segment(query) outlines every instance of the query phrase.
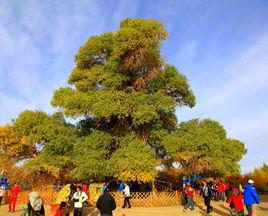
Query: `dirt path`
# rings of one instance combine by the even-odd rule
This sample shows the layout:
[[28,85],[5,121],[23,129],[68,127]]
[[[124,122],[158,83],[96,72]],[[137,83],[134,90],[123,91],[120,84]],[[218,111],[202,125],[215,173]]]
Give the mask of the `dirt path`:
[[[185,214],[183,211],[183,207],[181,206],[174,207],[156,208],[141,208],[123,209],[119,207],[114,211],[114,216],[177,216],[181,215],[184,216],[203,216],[207,215],[205,212],[205,207],[202,203],[202,205],[197,205],[195,211],[188,210]],[[209,215],[214,216],[225,216],[230,215],[229,212],[228,204],[224,203],[212,202],[214,208],[214,212]],[[255,216],[268,216],[268,199],[266,199],[258,206],[254,207]],[[5,205],[0,207],[0,216],[20,216],[22,206],[18,206],[18,210],[13,213],[7,213],[7,206]],[[99,211],[94,208],[88,208],[84,215],[87,216],[100,216]],[[50,213],[50,209],[47,205],[46,210],[46,216],[54,216]]]

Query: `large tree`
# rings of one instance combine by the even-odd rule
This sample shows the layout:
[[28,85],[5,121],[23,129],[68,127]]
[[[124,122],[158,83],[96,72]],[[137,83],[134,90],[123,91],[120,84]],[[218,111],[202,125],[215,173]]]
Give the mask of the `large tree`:
[[[194,106],[195,98],[187,82],[186,77],[179,72],[175,67],[166,63],[160,53],[160,48],[163,40],[167,39],[167,33],[160,22],[150,19],[127,19],[121,22],[120,27],[116,32],[107,33],[97,36],[91,36],[85,44],[80,47],[75,57],[75,66],[68,80],[70,87],[62,87],[55,91],[51,103],[55,107],[59,107],[66,116],[77,119],[80,132],[84,136],[75,144],[79,155],[83,154],[84,160],[78,157],[75,161],[76,167],[74,171],[79,177],[89,174],[97,175],[103,173],[114,175],[125,178],[134,176],[139,172],[144,176],[153,175],[157,158],[162,157],[164,153],[159,137],[170,132],[176,127],[177,121],[175,114],[175,106]],[[133,165],[128,167],[127,163]]]
[[[124,179],[138,179],[146,181],[152,179],[156,174],[156,166],[161,164],[166,168],[173,168],[176,163],[187,173],[207,173],[215,175],[223,175],[239,171],[238,162],[246,151],[243,144],[239,141],[227,138],[225,129],[217,122],[210,120],[192,120],[178,125],[175,113],[176,108],[182,106],[194,107],[195,103],[195,98],[188,84],[186,77],[179,72],[175,67],[166,63],[160,52],[161,44],[167,37],[167,33],[160,22],[150,19],[127,19],[121,22],[120,27],[117,31],[90,37],[84,45],[80,47],[75,57],[75,66],[68,79],[70,86],[58,88],[54,93],[50,104],[60,109],[58,113],[50,114],[40,111],[25,110],[9,125],[0,127],[0,159],[11,159],[12,165],[23,160],[27,169],[38,174],[47,174],[64,179],[71,179],[75,178],[79,180],[90,178],[98,179],[111,176],[115,176]],[[73,119],[74,124],[67,123],[66,117]]]

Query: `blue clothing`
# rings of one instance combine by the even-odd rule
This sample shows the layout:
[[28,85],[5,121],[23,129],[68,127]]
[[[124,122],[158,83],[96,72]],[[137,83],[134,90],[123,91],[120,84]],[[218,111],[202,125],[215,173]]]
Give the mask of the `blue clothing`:
[[187,181],[188,182],[194,182],[200,179],[202,177],[200,176],[195,174],[191,177],[187,177],[187,175],[183,181],[183,185],[185,185]]
[[124,187],[124,182],[122,180],[119,186],[118,190],[121,191],[123,190],[125,186]]
[[102,190],[102,195],[103,195],[108,187],[109,186],[105,185],[104,186]]
[[194,206],[193,199],[190,195],[190,197],[187,197],[187,202],[184,208],[185,210],[191,206],[192,210],[194,210]]
[[7,178],[4,176],[6,175],[2,175],[0,183],[0,186],[4,185],[6,191],[7,190],[8,190],[9,187]]
[[251,205],[256,203],[259,204],[260,202],[255,186],[254,186],[250,184],[246,184],[244,188],[244,203],[247,205]]

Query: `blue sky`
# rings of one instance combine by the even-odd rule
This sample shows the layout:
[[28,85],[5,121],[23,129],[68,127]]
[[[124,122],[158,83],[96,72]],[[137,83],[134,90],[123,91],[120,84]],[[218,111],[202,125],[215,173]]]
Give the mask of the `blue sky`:
[[79,47],[93,34],[100,34],[107,31],[115,31],[118,27],[121,20],[128,17],[154,18],[162,22],[169,33],[169,39],[163,44],[162,53],[169,63],[173,64],[188,77],[191,86],[197,98],[197,104],[193,109],[187,108],[177,108],[177,114],[180,121],[188,120],[192,118],[211,118],[219,121],[226,128],[229,137],[240,139],[245,143],[248,153],[241,162],[243,172],[250,171],[268,161],[267,157],[268,125],[268,1],[264,0],[192,0],[169,0],[163,1],[152,0],[142,1],[127,0],[79,1],[5,0],[0,0],[0,124],[4,124],[9,122],[25,109],[41,109],[49,112],[53,111],[49,103],[53,90],[60,86],[67,85],[67,79],[74,65],[74,55]]

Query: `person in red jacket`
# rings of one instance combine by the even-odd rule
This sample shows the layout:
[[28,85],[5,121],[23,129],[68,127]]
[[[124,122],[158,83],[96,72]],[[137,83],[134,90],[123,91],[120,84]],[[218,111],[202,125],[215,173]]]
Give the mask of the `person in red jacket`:
[[224,196],[225,189],[224,185],[220,179],[218,186],[218,196],[219,202],[220,200],[225,201],[225,194]]
[[231,215],[244,216],[244,209],[243,200],[243,196],[242,192],[241,192],[236,188],[232,188],[232,192],[230,197],[227,200],[228,203],[232,203],[233,205],[233,207],[230,212],[231,212]]
[[14,212],[15,210],[17,199],[18,194],[20,193],[20,189],[18,185],[17,184],[16,182],[15,184],[11,189],[9,193],[9,212]]

